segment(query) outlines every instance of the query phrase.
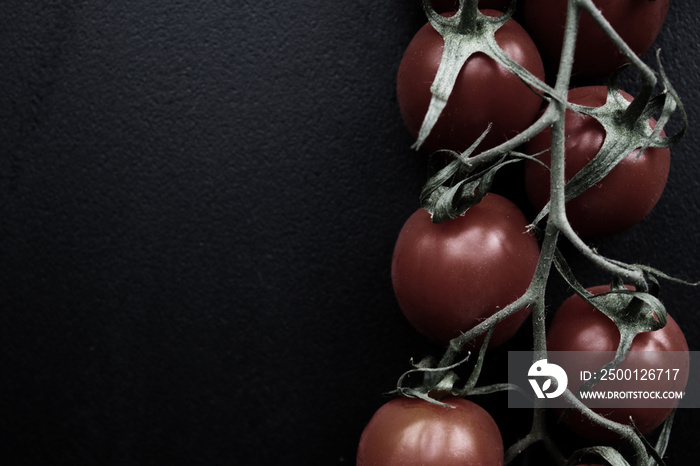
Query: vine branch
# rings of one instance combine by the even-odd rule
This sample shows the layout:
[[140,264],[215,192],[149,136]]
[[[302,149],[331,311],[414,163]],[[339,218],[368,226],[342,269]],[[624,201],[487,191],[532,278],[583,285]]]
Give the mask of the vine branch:
[[[431,390],[451,390],[458,379],[452,371],[465,362],[464,351],[466,345],[482,334],[489,333],[498,322],[525,308],[531,309],[535,360],[547,359],[545,315],[545,291],[553,264],[575,289],[579,287],[563,268],[559,259],[558,240],[564,237],[589,261],[616,280],[633,285],[639,293],[645,294],[656,288],[656,277],[668,278],[663,274],[644,266],[630,265],[602,256],[579,237],[568,221],[565,206],[574,193],[574,185],[568,185],[565,176],[565,115],[567,110],[582,111],[582,107],[573,105],[565,99],[571,84],[574,56],[581,13],[585,11],[614,43],[642,78],[642,86],[634,100],[621,110],[630,126],[646,124],[654,110],[663,109],[656,128],[644,131],[639,143],[642,151],[648,146],[667,147],[679,141],[687,126],[687,117],[679,98],[659,63],[660,75],[664,88],[663,95],[656,98],[651,97],[659,79],[655,71],[645,64],[618,34],[591,0],[568,0],[563,46],[553,88],[522,69],[494,42],[493,33],[510,17],[514,3],[502,18],[489,18],[478,12],[476,0],[460,0],[456,18],[439,16],[432,8],[429,0],[422,0],[429,21],[444,36],[449,29],[466,30],[480,28],[487,31],[485,41],[476,41],[467,33],[465,37],[450,35],[445,38],[445,50],[432,88],[433,97],[415,145],[419,147],[426,138],[445,105],[463,63],[475,52],[484,52],[512,71],[549,103],[544,112],[524,131],[495,147],[478,153],[473,153],[479,141],[462,153],[456,154],[452,163],[428,182],[421,195],[422,203],[446,205],[447,212],[437,215],[437,222],[460,215],[480,199],[475,193],[484,186],[467,184],[461,192],[456,187],[467,179],[454,180],[461,173],[476,179],[492,175],[500,165],[522,158],[515,150],[547,127],[551,128],[550,202],[532,225],[533,230],[547,216],[542,238],[541,252],[534,276],[527,290],[515,301],[451,341],[439,361],[425,360],[399,379],[397,391],[409,396],[419,396],[431,402]],[[567,389],[564,396],[572,406],[594,422],[629,442],[638,466],[660,461],[665,445],[662,441],[655,448],[645,442],[634,426],[617,423],[594,412]],[[506,463],[510,462],[533,444],[543,442],[553,459],[560,464],[568,462],[548,435],[545,408],[541,401],[536,401],[530,432],[506,450]],[[484,342],[466,388],[466,394],[513,388],[506,384],[479,389],[476,385],[487,349]],[[660,137],[663,127],[678,107],[684,124],[682,131],[670,138]],[[615,464],[629,464],[619,453],[607,447],[593,447],[584,451],[602,457]],[[424,373],[423,387],[412,389],[403,386],[408,374]],[[618,348],[617,361],[625,357],[633,334]],[[576,192],[584,191],[605,176],[606,172],[586,185],[575,185]],[[453,202],[455,198],[463,195],[468,197],[466,202]],[[670,432],[670,419],[664,432]],[[626,151],[625,145],[617,150]],[[450,196],[447,203],[443,195]]]

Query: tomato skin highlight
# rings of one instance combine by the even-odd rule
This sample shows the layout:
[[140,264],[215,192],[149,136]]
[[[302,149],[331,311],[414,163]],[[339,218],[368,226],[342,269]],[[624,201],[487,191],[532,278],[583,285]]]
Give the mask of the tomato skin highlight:
[[[649,50],[661,30],[668,11],[669,0],[593,0],[606,19],[629,47],[640,57]],[[601,29],[588,13],[582,11],[580,20],[574,59],[573,73],[584,77],[601,77],[609,74],[627,62],[627,59]],[[523,7],[524,23],[544,57],[557,64],[561,55],[568,0],[526,0]]]
[[[576,294],[564,301],[555,314],[547,332],[547,351],[616,351],[620,340],[620,333],[612,320],[586,302]],[[664,328],[651,332],[645,332],[637,335],[632,342],[631,352],[650,352],[649,361],[653,360],[653,352],[664,351],[684,352],[689,355],[689,350],[685,336],[675,320],[669,314]],[[634,420],[635,424],[643,434],[647,434],[663,423],[674,408],[640,408],[620,407],[595,411],[609,419],[624,424],[629,424],[630,415]],[[575,410],[571,410],[562,421],[569,429],[586,438],[598,441],[617,441],[616,435],[592,422]],[[602,285],[588,288],[591,293],[598,294],[610,290],[610,286]]]
[[504,460],[503,442],[497,425],[489,413],[473,402],[461,398],[453,397],[441,400],[455,408],[443,407],[420,399],[400,397],[392,400],[382,406],[374,415],[362,433],[359,443],[356,466],[363,466],[459,466],[465,465],[500,466]]
[[[648,215],[660,199],[666,185],[670,168],[670,149],[649,148],[637,158],[638,151],[633,151],[624,159],[600,182],[566,204],[566,213],[572,227],[581,237],[593,238],[613,235],[630,229]],[[565,134],[568,139],[565,144],[565,178],[567,182],[586,165],[598,153],[605,139],[605,130],[594,118],[586,116],[582,118],[567,109],[565,117]],[[527,160],[525,167],[525,185],[528,198],[535,208],[542,209],[550,199],[550,172],[538,163]],[[586,86],[569,90],[568,97],[569,102],[598,108],[605,103],[607,92],[606,86]],[[527,154],[534,154],[548,150],[551,145],[551,130],[547,128],[527,142],[524,149]],[[551,166],[551,152],[546,152],[538,157],[546,166]],[[624,91],[619,91],[630,101],[634,98]],[[649,125],[654,128],[656,121],[652,118]]]
[[[405,223],[396,242],[392,262],[392,282],[399,306],[411,324],[420,332],[435,342],[446,346],[451,339],[468,330],[517,299],[526,291],[533,277],[539,258],[539,246],[534,236],[526,232],[528,223],[524,215],[511,201],[497,194],[490,193],[461,217],[438,224],[432,223],[429,213],[423,209],[417,210]],[[491,348],[501,345],[515,334],[529,314],[528,308],[515,313],[497,324],[489,344]]]
[[[446,105],[422,148],[430,153],[443,148],[463,152],[493,123],[492,129],[476,151],[492,148],[521,132],[534,122],[542,105],[542,99],[529,88],[516,76],[483,53],[476,53],[467,60],[462,69]],[[432,97],[430,87],[436,75],[444,47],[444,39],[428,22],[416,34],[407,47],[400,64],[397,77],[397,97],[404,122],[413,136],[417,136]],[[496,32],[496,41],[508,55],[538,78],[544,81],[544,67],[537,48],[524,29],[515,20],[510,20]],[[503,15],[500,11],[486,9],[481,12],[490,16]]]

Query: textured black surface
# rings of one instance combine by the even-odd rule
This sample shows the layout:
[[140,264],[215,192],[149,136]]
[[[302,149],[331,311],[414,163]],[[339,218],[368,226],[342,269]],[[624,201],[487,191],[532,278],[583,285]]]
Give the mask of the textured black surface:
[[[404,321],[392,294],[389,271],[393,242],[404,221],[417,206],[417,195],[425,177],[425,160],[409,150],[411,140],[401,121],[395,96],[395,76],[403,49],[424,20],[416,2],[408,0],[368,1],[152,1],[4,0],[0,24],[0,463],[9,465],[266,464],[351,465],[362,428],[412,358],[436,352]],[[673,152],[674,162],[666,192],[654,213],[633,231],[595,242],[601,252],[622,260],[645,262],[686,278],[698,278],[698,192],[699,24],[690,2],[672,1],[668,21],[659,40],[665,65],[689,110],[690,134]],[[687,334],[692,350],[700,345],[695,313],[699,290],[668,284],[662,297]],[[669,454],[669,465],[688,464],[699,427],[693,412],[680,412]],[[503,422],[507,441],[527,431],[527,415],[499,411],[494,401],[494,415]],[[576,264],[586,285],[608,280],[583,264]],[[555,285],[550,299],[554,307],[568,292]]]

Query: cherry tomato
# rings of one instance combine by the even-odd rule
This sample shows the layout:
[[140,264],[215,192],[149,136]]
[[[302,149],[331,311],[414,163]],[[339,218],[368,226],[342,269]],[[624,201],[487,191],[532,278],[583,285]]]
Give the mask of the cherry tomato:
[[[539,257],[539,247],[535,237],[526,232],[528,222],[522,213],[511,201],[497,194],[490,193],[461,217],[438,224],[432,223],[429,213],[422,209],[417,210],[405,223],[396,242],[392,263],[392,281],[399,305],[410,323],[419,331],[434,341],[446,345],[451,339],[468,330],[514,301],[524,293],[532,280]],[[529,309],[523,309],[498,323],[490,341],[489,347],[498,346],[513,336],[529,314]]]
[[[541,99],[516,76],[489,57],[481,53],[476,53],[467,60],[456,82],[446,106],[422,148],[430,152],[440,149],[465,150],[487,129],[489,123],[493,123],[492,129],[480,146],[480,151],[495,146],[527,128],[536,118],[542,103]],[[444,47],[444,41],[441,35],[428,23],[419,30],[408,46],[400,63],[397,79],[397,96],[402,116],[409,130],[416,138],[431,100],[430,87],[436,75]],[[537,48],[524,29],[515,20],[510,20],[495,33],[496,41],[507,54],[538,78],[544,79],[544,68]],[[496,16],[503,14],[495,10],[481,10],[485,15]]]
[[380,408],[373,416],[361,435],[357,456],[356,466],[410,466],[414,465],[435,466],[479,465],[488,466],[502,465],[504,461],[503,443],[500,432],[493,418],[482,408],[473,402],[460,398],[449,398],[441,400],[454,408],[443,407],[423,400],[402,397],[391,400]]
[[[636,149],[624,159],[602,180],[596,185],[567,203],[566,212],[570,223],[576,232],[583,237],[598,237],[612,235],[629,229],[648,215],[659,200],[665,187],[670,169],[670,149],[648,148],[640,157]],[[605,131],[600,123],[590,117],[582,117],[567,110],[565,118],[565,134],[568,139],[565,144],[565,155],[566,159],[565,176],[567,181],[582,169],[599,151],[605,138]],[[525,182],[527,194],[532,204],[540,210],[549,200],[550,192],[550,172],[538,163],[527,161],[525,168]],[[586,86],[570,90],[568,96],[569,102],[597,108],[605,103],[607,91],[606,86]],[[547,128],[524,145],[527,153],[534,154],[547,150],[551,145],[551,130]],[[551,155],[548,151],[538,158],[548,166],[551,162]],[[629,101],[633,96],[621,91]],[[650,125],[654,127],[657,121],[650,119]]]
[[[594,0],[594,3],[623,40],[637,55],[642,56],[652,45],[660,31],[667,15],[669,0]],[[626,58],[586,12],[582,12],[579,24],[576,49],[574,57],[574,72],[582,76],[591,77],[600,77],[611,73],[617,68],[627,62]],[[568,0],[527,0],[524,4],[524,23],[545,58],[558,63],[561,55]]]
[[[584,351],[593,352],[616,351],[620,340],[619,330],[612,320],[579,297],[575,295],[565,301],[559,308],[552,319],[547,335],[547,346],[549,351]],[[630,352],[648,352],[648,355],[634,354],[635,364],[642,368],[656,368],[655,352],[664,351],[685,352],[684,361],[685,368],[681,368],[678,384],[684,387],[687,381],[688,347],[684,334],[673,318],[669,315],[665,326],[659,330],[638,334],[633,340]],[[625,407],[617,407],[593,410],[607,418],[620,423],[629,424],[630,415],[641,432],[647,434],[660,425],[668,416],[674,408],[641,408]],[[577,411],[571,410],[564,418],[563,422],[573,431],[586,438],[603,441],[615,440],[614,434],[592,422]],[[603,285],[587,289],[595,295],[610,290],[609,286]]]
[[[459,7],[459,0],[432,0],[431,3],[436,12],[441,13],[452,11],[456,11]],[[510,3],[510,0],[479,0],[478,4],[480,8],[489,9],[494,9],[502,11],[506,10]]]

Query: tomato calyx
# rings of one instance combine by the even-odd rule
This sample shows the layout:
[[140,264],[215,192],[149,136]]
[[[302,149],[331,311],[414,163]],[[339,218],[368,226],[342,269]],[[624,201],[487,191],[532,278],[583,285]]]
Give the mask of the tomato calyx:
[[[700,282],[692,282],[673,277],[647,265],[630,264],[608,259],[612,265],[620,267],[634,275],[641,276],[641,280],[633,285],[626,285],[620,276],[613,277],[609,290],[598,293],[592,293],[577,280],[560,250],[558,248],[552,263],[561,276],[580,298],[612,320],[620,333],[620,339],[614,359],[598,371],[613,369],[620,365],[628,354],[634,338],[641,333],[655,331],[665,327],[668,317],[667,309],[659,298],[661,290],[659,279],[663,279],[688,286],[698,286]],[[582,390],[589,390],[598,381],[595,376],[582,386]]]
[[[640,95],[631,101],[625,98],[618,86],[618,78],[624,67],[615,73],[609,81],[606,102],[601,107],[590,107],[569,103],[569,108],[584,118],[589,117],[594,119],[603,127],[605,138],[601,148],[592,160],[565,184],[565,198],[566,202],[575,198],[601,181],[624,159],[637,149],[637,159],[648,148],[669,148],[678,143],[685,133],[688,124],[687,115],[681,101],[663,72],[663,68],[659,62],[664,90],[656,96],[648,96],[644,101],[644,96]],[[682,120],[682,128],[672,136],[665,136],[662,131],[672,115],[678,109]],[[539,213],[533,223],[537,224],[548,215],[551,207],[549,202]],[[650,125],[650,120],[660,111],[660,117],[654,126]]]
[[494,33],[510,20],[515,8],[514,1],[505,12],[497,16],[489,16],[478,10],[478,0],[462,0],[456,13],[451,16],[440,15],[432,8],[430,0],[423,0],[423,7],[429,22],[444,40],[444,48],[436,75],[430,88],[432,97],[415,142],[411,148],[419,149],[427,139],[446,105],[461,70],[468,59],[475,54],[483,53],[517,76],[535,92],[547,99],[556,92],[509,56],[497,43]]
[[[459,381],[459,377],[454,370],[466,363],[470,358],[471,354],[467,354],[465,358],[451,365],[443,367],[437,366],[434,358],[430,356],[426,356],[417,363],[411,362],[413,369],[407,371],[399,377],[396,389],[388,393],[391,395],[398,395],[410,398],[419,398],[425,401],[446,407],[451,408],[452,406],[441,401],[444,397],[453,395],[455,396],[466,395],[466,389],[459,390],[455,387]],[[407,385],[412,375],[420,375],[420,382],[413,386]]]
[[[464,397],[472,395],[482,395],[510,389],[519,389],[519,387],[506,383],[502,383],[485,386],[476,386],[482,370],[490,338],[493,332],[493,325],[486,333],[485,339],[477,354],[476,359],[471,366],[465,381],[463,376],[459,374],[457,370],[465,367],[473,355],[471,351],[466,351],[466,356],[454,363],[448,364],[444,358],[439,363],[433,356],[426,356],[417,363],[411,361],[412,369],[407,371],[398,379],[396,389],[388,393],[389,394],[421,399],[431,403],[447,407],[453,407],[442,401],[445,397]],[[415,375],[419,376],[419,382],[409,386],[410,378]],[[457,351],[462,352],[460,346]]]
[[620,280],[614,280],[609,291],[593,294],[587,291],[583,292],[577,291],[582,299],[600,311],[614,322],[620,333],[620,341],[614,359],[608,363],[582,385],[581,391],[588,391],[599,381],[602,371],[617,368],[625,359],[632,345],[634,339],[639,333],[650,332],[663,328],[666,324],[668,316],[666,309],[657,296],[648,292],[638,291],[624,286]]
[[440,152],[431,155],[429,159],[429,179],[423,187],[419,198],[421,207],[430,212],[433,223],[441,223],[446,220],[456,218],[464,214],[469,208],[477,203],[490,191],[496,171],[509,162],[502,159],[494,165],[483,167],[479,164],[472,163],[468,158],[483,140],[490,130],[490,124],[486,131],[462,154],[449,151],[455,158],[445,166],[440,166],[444,160]]
[[[461,379],[456,370],[464,365],[470,360],[472,355],[471,351],[467,351],[465,356],[460,360],[447,365],[439,363],[433,356],[426,356],[417,363],[411,362],[413,369],[407,371],[398,379],[396,389],[390,393],[413,398],[419,398],[435,404],[452,407],[448,404],[439,401],[446,396],[466,396],[472,393],[479,377],[490,338],[493,332],[493,326],[486,335],[468,379],[459,387]],[[407,384],[412,375],[420,376],[419,383],[412,386]]]
[[[483,140],[490,130],[490,125],[482,134],[463,154],[447,150],[439,151],[429,156],[428,173],[428,179],[421,191],[419,199],[420,206],[429,212],[434,223],[439,223],[462,216],[469,208],[479,203],[484,196],[490,192],[497,173],[500,169],[508,165],[526,160],[543,163],[537,159],[538,154],[530,155],[511,150],[495,158],[471,157],[475,150]],[[444,152],[453,158],[445,164]]]

